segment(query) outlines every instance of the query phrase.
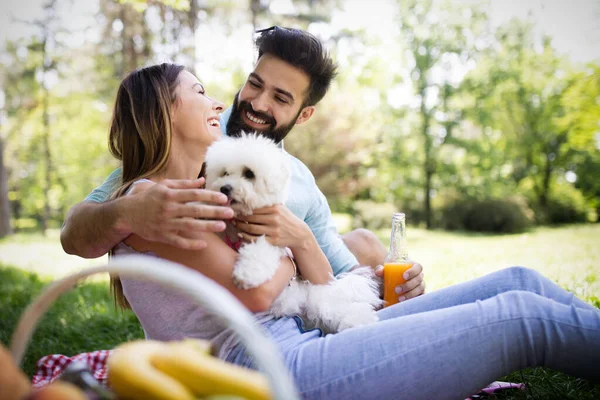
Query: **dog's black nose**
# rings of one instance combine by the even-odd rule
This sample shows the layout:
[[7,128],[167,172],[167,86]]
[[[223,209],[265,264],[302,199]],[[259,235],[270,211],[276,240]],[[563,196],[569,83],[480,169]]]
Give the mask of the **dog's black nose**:
[[220,188],[220,192],[224,194],[229,197],[231,194],[232,190],[232,186],[228,184],[226,185],[225,185]]

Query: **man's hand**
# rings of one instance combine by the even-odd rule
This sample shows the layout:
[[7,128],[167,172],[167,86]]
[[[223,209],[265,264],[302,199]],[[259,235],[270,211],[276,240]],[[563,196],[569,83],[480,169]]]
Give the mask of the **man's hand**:
[[[425,285],[423,268],[421,264],[414,262],[411,268],[406,271],[403,276],[406,281],[405,283],[396,287],[395,291],[399,296],[399,302],[400,302],[419,296],[425,293]],[[380,265],[375,268],[376,277],[383,278],[384,267]]]
[[227,203],[227,197],[223,193],[202,189],[204,185],[204,178],[192,180],[163,180],[158,183],[144,182],[135,185],[128,196],[129,204],[122,216],[123,225],[121,229],[127,232],[136,234],[147,240],[161,242],[184,249],[202,249],[207,245],[200,237],[200,232],[217,232],[225,230],[225,223],[221,220],[233,218],[233,212],[232,208],[220,206]]
[[311,234],[310,230],[304,221],[295,216],[286,206],[279,204],[272,206],[266,207],[254,210],[252,215],[246,216],[239,216],[233,221],[235,225],[240,231],[240,237],[244,240],[253,242],[261,236],[265,235],[267,239],[272,245],[280,247],[289,247],[293,253],[296,248],[304,246],[308,234]]

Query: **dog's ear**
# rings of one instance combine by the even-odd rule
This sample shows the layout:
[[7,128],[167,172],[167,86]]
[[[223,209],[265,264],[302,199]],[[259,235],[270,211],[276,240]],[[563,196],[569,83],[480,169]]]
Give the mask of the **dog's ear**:
[[272,181],[270,189],[273,193],[277,194],[278,200],[280,202],[284,202],[287,198],[291,175],[292,174],[291,167],[291,163],[290,156],[282,150],[278,149],[277,159],[279,166],[273,170]]

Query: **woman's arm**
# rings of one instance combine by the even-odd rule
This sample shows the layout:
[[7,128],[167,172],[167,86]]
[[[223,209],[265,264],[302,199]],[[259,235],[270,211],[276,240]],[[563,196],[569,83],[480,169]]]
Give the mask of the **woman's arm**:
[[299,270],[303,278],[314,284],[327,284],[333,277],[333,272],[330,264],[309,227],[304,223],[306,230],[304,240],[299,240],[293,243],[289,247],[293,254]]
[[275,300],[288,284],[294,273],[294,268],[290,259],[286,256],[281,259],[280,265],[272,279],[257,288],[249,289],[239,289],[234,285],[232,277],[234,265],[237,260],[237,253],[213,233],[203,233],[202,239],[207,243],[207,247],[201,250],[188,250],[175,247],[159,242],[150,242],[136,235],[131,236],[124,242],[139,252],[152,252],[162,258],[179,263],[195,270],[212,279],[225,288],[252,312],[258,312],[267,311]]

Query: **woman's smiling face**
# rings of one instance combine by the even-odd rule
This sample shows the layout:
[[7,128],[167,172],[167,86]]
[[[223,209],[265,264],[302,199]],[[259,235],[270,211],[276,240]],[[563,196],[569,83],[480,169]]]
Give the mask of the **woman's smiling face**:
[[219,139],[222,135],[220,127],[219,117],[219,113],[223,111],[223,103],[208,96],[203,86],[200,82],[194,75],[187,71],[182,71],[179,76],[179,83],[177,89],[177,99],[172,111],[172,120],[173,134],[179,136],[187,140],[199,141],[208,146],[214,141]]

